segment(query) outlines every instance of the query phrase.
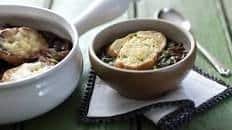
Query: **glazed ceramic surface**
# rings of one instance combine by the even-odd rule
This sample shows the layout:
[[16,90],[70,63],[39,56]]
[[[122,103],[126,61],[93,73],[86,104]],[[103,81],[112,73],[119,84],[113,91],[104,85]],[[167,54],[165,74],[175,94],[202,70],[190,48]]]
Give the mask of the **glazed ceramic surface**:
[[[176,89],[181,82],[192,67],[194,63],[196,55],[196,46],[192,36],[190,33],[170,23],[161,20],[145,19],[139,19],[135,20],[131,20],[118,23],[107,28],[98,34],[91,45],[89,50],[90,56],[90,60],[93,68],[97,74],[102,79],[114,89],[118,91],[121,95],[126,96],[130,98],[141,99],[149,99],[154,98],[174,89]],[[98,56],[101,52],[103,47],[112,43],[116,39],[120,38],[130,33],[138,31],[143,31],[145,30],[155,30],[163,33],[167,37],[172,40],[178,42],[183,43],[189,52],[185,58],[175,64],[169,66],[154,70],[144,70],[142,71],[121,69],[107,64],[100,60]]]
[[[83,65],[81,52],[78,43],[78,31],[80,36],[89,29],[105,22],[112,19],[117,16],[121,15],[127,8],[129,1],[125,0],[97,0],[83,13],[83,15],[77,17],[73,22],[69,22],[59,15],[49,10],[36,7],[32,7],[15,5],[0,5],[0,24],[4,24],[6,23],[19,26],[28,26],[37,29],[51,32],[55,33],[61,37],[66,38],[72,41],[73,47],[69,54],[60,62],[54,67],[46,72],[36,76],[25,79],[10,82],[0,83],[0,124],[10,123],[29,119],[35,117],[44,113],[52,109],[64,101],[74,90],[77,86],[79,82],[82,72]],[[103,15],[99,15],[100,12]]]

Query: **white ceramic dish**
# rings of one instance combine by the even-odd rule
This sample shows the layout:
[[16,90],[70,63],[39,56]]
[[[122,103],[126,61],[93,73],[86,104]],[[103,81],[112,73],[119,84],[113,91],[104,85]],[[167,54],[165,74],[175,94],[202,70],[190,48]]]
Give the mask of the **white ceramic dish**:
[[0,16],[1,20],[0,23],[5,23],[22,26],[27,26],[42,30],[53,32],[60,36],[71,40],[73,44],[73,47],[69,54],[59,63],[55,67],[48,71],[42,74],[22,80],[10,82],[0,83],[0,124],[10,123],[29,119],[35,117],[44,113],[52,109],[64,101],[73,91],[77,87],[82,71],[83,64],[81,52],[78,43],[78,32],[80,36],[89,29],[105,22],[123,13],[127,9],[129,1],[127,0],[96,0],[85,13],[80,16],[72,22],[68,21],[61,16],[47,9],[40,8],[36,7],[22,6],[16,5],[0,5]]

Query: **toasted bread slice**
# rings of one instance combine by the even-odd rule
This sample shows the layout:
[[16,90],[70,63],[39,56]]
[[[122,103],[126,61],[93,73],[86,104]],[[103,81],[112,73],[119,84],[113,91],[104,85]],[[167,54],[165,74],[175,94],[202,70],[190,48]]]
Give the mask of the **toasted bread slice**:
[[134,33],[132,37],[128,38],[119,51],[117,51],[118,53],[116,60],[114,65],[117,67],[129,69],[141,70],[146,69],[152,69],[157,60],[157,58],[160,52],[165,48],[166,44],[166,38],[162,33],[154,31],[139,31],[139,32]]
[[130,39],[136,35],[136,33],[132,33],[130,34],[125,37],[115,40],[109,47],[107,51],[107,55],[108,55],[112,57],[117,57],[121,48],[122,48],[124,44],[130,40]]
[[7,28],[0,31],[0,59],[2,59],[10,63],[11,64],[17,65],[23,63],[25,59],[35,58],[35,57],[40,50],[48,48],[48,45],[46,41],[41,34],[39,34],[36,30],[26,27],[17,27],[13,28]]
[[29,63],[25,63],[19,66],[8,70],[4,72],[3,76],[2,77],[2,81],[4,82],[9,81],[16,80],[24,78],[31,76],[33,76],[37,74],[39,74],[46,71],[47,70],[51,68],[54,64],[49,64],[44,62],[38,61],[37,62]]

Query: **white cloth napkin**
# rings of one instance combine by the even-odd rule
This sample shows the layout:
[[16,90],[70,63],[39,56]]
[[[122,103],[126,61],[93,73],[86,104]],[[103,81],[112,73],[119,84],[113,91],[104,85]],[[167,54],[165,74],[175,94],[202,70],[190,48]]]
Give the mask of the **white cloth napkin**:
[[[211,80],[196,72],[192,70],[186,77],[178,89],[162,97],[152,100],[145,101],[129,99],[125,97],[121,96],[114,90],[107,86],[103,81],[98,78],[96,80],[93,92],[90,100],[88,114],[87,112],[87,117],[99,118],[116,116],[128,113],[128,112],[142,108],[146,106],[158,103],[175,101],[184,100],[190,100],[194,102],[196,107],[200,105],[216,95],[224,91],[226,87],[220,84],[215,81]],[[144,113],[146,117],[156,123],[163,117],[172,112],[178,109],[179,106],[173,106],[167,105],[167,107],[161,107],[163,108],[157,107],[152,109]]]

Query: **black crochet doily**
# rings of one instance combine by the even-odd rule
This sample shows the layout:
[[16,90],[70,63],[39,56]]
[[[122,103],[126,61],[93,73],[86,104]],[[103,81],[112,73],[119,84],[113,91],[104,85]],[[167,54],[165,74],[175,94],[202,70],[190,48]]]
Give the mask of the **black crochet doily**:
[[157,122],[157,127],[163,130],[177,130],[181,126],[191,120],[193,116],[206,111],[208,110],[225,99],[232,96],[232,88],[222,80],[208,74],[197,67],[192,68],[197,72],[206,77],[217,82],[218,83],[223,85],[227,87],[228,88],[221,93],[213,97],[206,102],[197,107],[194,107],[194,103],[190,100],[182,100],[178,101],[166,102],[158,103],[146,106],[129,112],[125,114],[112,116],[110,117],[87,117],[89,106],[95,83],[96,78],[96,74],[92,70],[89,74],[89,78],[85,88],[80,107],[80,116],[79,114],[80,119],[86,122],[108,122],[114,120],[118,120],[134,118],[139,115],[143,115],[144,112],[149,110],[155,107],[161,107],[169,105],[176,105],[180,106],[179,109],[171,113],[160,119],[158,123]]

